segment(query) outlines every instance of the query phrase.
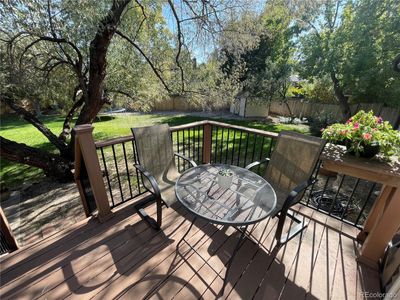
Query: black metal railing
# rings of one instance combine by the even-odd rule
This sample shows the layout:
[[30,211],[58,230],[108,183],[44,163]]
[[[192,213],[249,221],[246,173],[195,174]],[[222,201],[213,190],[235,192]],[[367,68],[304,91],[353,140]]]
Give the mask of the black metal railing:
[[316,176],[318,180],[309,190],[303,198],[301,202],[305,205],[330,216],[357,227],[361,228],[373,204],[377,198],[382,185],[376,183],[345,175],[332,173],[330,174],[324,174],[320,163],[316,172]]
[[137,163],[137,153],[133,137],[127,137],[102,142],[96,144],[96,146],[103,175],[110,205],[113,208],[146,192],[143,187],[138,171],[134,168],[134,164]]
[[[180,153],[194,160],[197,164],[201,164],[203,161],[203,152],[204,130],[204,124],[192,126],[189,127],[185,126],[172,127],[172,131],[171,134],[173,142],[175,152]],[[176,164],[179,172],[182,172],[190,167],[188,162],[182,158],[176,157]]]
[[5,237],[1,231],[0,232],[0,255],[8,253],[12,251],[13,250],[8,243]]
[[[211,163],[218,163],[229,164],[244,167],[250,163],[270,156],[274,144],[275,138],[270,136],[262,135],[262,134],[232,127],[214,126],[212,128],[212,144]],[[262,165],[257,169],[257,173],[261,173]]]
[[[204,163],[205,131],[205,126],[211,126],[210,155],[210,163],[218,163],[229,164],[243,167],[250,163],[270,156],[276,141],[277,134],[260,130],[211,121],[202,121],[179,126],[171,127],[171,134],[175,151],[189,157],[199,164]],[[381,186],[377,184],[348,176],[333,174],[327,175],[322,172],[321,164],[319,162],[315,175],[319,180],[306,193],[301,202],[303,204],[354,226],[361,227],[376,198]],[[115,207],[142,194],[147,191],[139,174],[133,166],[138,160],[133,135],[101,142],[96,142],[96,146],[111,208]],[[187,161],[177,157],[176,161],[177,167],[180,172],[184,171],[190,167]],[[263,175],[266,166],[261,165],[253,171]]]

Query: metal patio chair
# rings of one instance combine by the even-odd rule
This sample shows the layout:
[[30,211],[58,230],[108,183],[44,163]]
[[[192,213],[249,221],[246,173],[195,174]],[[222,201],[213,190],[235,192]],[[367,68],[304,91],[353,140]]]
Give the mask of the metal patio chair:
[[[277,204],[272,216],[279,218],[278,225],[275,236],[278,246],[284,244],[294,237],[306,228],[307,224],[295,217],[288,209],[298,203],[303,196],[306,189],[316,181],[312,176],[321,153],[327,141],[319,138],[297,133],[290,131],[281,131],[278,136],[277,142],[272,153],[271,158],[266,158],[260,161],[254,162],[246,166],[247,170],[262,164],[267,163],[265,172],[263,177],[272,185],[275,190],[277,198]],[[290,217],[297,224],[291,227],[287,233],[282,236],[282,232],[285,222],[286,216]]]
[[[135,168],[141,173],[144,186],[151,192],[153,197],[151,197],[144,202],[139,203],[136,207],[140,216],[150,224],[153,228],[158,229],[161,227],[162,219],[162,205],[170,206],[176,201],[174,187],[176,181],[180,175],[176,167],[175,160],[175,155],[189,162],[190,166],[196,166],[195,162],[189,158],[179,153],[174,153],[170,127],[166,124],[158,125],[131,129],[134,137],[139,163],[135,164]],[[157,206],[157,221],[147,215],[143,208],[150,201],[155,201]]]

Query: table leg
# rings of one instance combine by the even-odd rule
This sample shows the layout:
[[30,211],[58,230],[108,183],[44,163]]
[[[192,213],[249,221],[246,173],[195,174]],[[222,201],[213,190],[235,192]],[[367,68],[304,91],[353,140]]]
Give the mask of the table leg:
[[197,218],[196,216],[195,216],[192,221],[188,229],[181,239],[178,243],[176,247],[177,248],[179,248],[180,245],[184,239],[190,231]]
[[242,227],[241,230],[237,230],[242,233],[241,234],[238,241],[230,258],[226,266],[226,270],[224,280],[223,286],[219,294],[219,296],[223,296],[227,281],[227,277],[232,264],[233,260],[237,253],[240,247],[240,246],[246,235],[247,226],[244,227]]

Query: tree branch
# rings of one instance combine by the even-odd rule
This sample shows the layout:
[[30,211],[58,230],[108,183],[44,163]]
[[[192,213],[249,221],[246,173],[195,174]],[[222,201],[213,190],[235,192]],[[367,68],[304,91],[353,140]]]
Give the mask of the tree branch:
[[22,117],[28,122],[30,123],[40,131],[56,148],[60,150],[61,153],[65,153],[67,149],[67,145],[62,141],[57,138],[57,136],[52,133],[49,128],[44,125],[44,124],[31,113],[15,103],[12,99],[5,95],[0,95],[1,99],[0,100],[6,104]]
[[158,78],[161,82],[165,89],[170,93],[172,92],[162,77],[158,70],[153,63],[149,58],[137,44],[127,36],[118,30],[117,29],[115,33],[127,41],[135,48],[136,48],[145,59],[150,66],[154,73]]
[[181,49],[183,45],[183,36],[181,28],[181,22],[179,18],[175,8],[174,5],[171,0],[167,0],[170,7],[176,22],[177,26],[178,47],[177,52],[175,58],[176,63],[180,70],[181,84],[181,91],[182,93],[185,89],[184,78],[184,71],[181,65],[180,64],[180,59]]

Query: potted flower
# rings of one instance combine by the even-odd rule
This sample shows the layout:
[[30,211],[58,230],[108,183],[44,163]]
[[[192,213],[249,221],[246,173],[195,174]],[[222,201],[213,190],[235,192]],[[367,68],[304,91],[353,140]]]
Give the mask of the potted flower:
[[339,123],[334,124],[322,130],[322,137],[332,143],[344,145],[346,146],[349,153],[358,157],[363,157],[370,158],[380,153],[387,158],[394,155],[399,155],[400,151],[400,132],[393,129],[389,122],[383,121],[381,117],[374,116],[373,112],[371,111],[367,113],[365,111],[361,110],[347,121],[345,124]]
[[227,169],[221,169],[218,173],[218,185],[223,188],[227,189],[231,186],[233,178],[233,173],[231,170]]

